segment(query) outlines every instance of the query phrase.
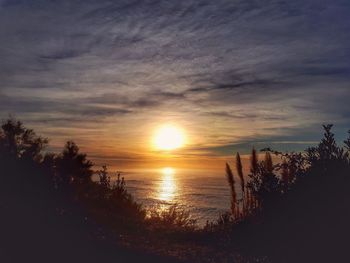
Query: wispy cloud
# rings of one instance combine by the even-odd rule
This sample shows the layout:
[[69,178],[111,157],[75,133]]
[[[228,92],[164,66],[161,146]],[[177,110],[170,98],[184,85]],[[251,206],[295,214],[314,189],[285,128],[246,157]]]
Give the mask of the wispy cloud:
[[[292,148],[298,148],[301,141],[310,142],[314,139],[302,139],[305,130],[317,131],[322,123],[334,122],[343,133],[350,125],[350,113],[348,108],[350,75],[350,3],[345,0],[325,0],[316,2],[311,0],[281,1],[225,1],[146,1],[139,0],[129,1],[82,1],[6,0],[0,2],[0,116],[4,118],[11,112],[28,123],[37,125],[40,132],[51,137],[54,145],[62,143],[64,137],[83,141],[91,153],[97,155],[113,153],[117,156],[143,151],[147,156],[147,145],[152,128],[162,122],[175,122],[184,126],[191,138],[191,147],[201,149],[248,143],[258,143],[268,137],[276,139],[268,141],[284,146],[287,139]],[[121,147],[107,147],[110,142]],[[288,138],[277,138],[286,133]]]

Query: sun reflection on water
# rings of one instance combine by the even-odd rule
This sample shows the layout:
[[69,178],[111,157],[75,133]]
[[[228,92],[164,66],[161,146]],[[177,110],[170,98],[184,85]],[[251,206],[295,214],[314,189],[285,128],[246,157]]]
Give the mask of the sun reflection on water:
[[162,176],[161,181],[159,187],[159,192],[158,199],[165,202],[169,202],[173,201],[176,191],[177,185],[176,187],[176,182],[174,177],[175,173],[175,169],[174,169],[170,167],[166,167],[161,170]]

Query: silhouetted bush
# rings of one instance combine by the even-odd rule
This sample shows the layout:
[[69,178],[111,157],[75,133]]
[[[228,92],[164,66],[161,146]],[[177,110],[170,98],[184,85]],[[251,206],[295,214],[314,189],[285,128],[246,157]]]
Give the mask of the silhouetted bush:
[[37,136],[33,130],[25,128],[21,122],[11,118],[4,122],[1,127],[0,136],[0,158],[1,164],[5,166],[10,163],[21,161],[23,163],[40,163],[43,158],[42,150],[46,147],[48,140],[39,136]]
[[161,209],[160,207],[155,207],[148,210],[148,215],[146,218],[147,223],[151,225],[154,228],[158,228],[176,230],[185,229],[190,230],[194,230],[196,227],[196,220],[192,218],[189,212],[181,208],[176,204],[174,204],[169,207],[165,209]]
[[93,182],[91,178],[94,172],[92,169],[93,163],[88,159],[86,154],[80,152],[79,148],[73,141],[68,141],[64,147],[62,153],[58,154],[43,152],[47,144],[48,140],[36,135],[33,130],[25,128],[21,122],[12,118],[2,123],[0,134],[0,165],[2,169],[1,175],[4,176],[2,185],[9,191],[15,192],[19,191],[23,194],[30,192],[37,195],[44,192],[48,198],[61,198],[66,203],[55,204],[54,210],[65,211],[71,210],[79,201],[79,206],[85,207],[85,214],[92,214],[101,218],[109,218],[109,221],[113,220],[126,222],[136,220],[144,220],[145,213],[140,204],[136,203],[126,189],[124,179],[118,174],[115,182],[111,181],[107,171],[107,167],[103,167],[98,173],[100,177],[100,182]]
[[[268,255],[271,260],[278,262],[327,262],[343,260],[347,257],[346,241],[350,233],[349,221],[350,217],[350,193],[348,189],[350,185],[350,136],[344,142],[344,146],[338,146],[331,130],[332,125],[324,125],[324,137],[317,146],[311,147],[300,153],[284,153],[272,150],[268,148],[262,150],[265,154],[265,159],[260,162],[254,148],[252,152],[250,173],[245,188],[252,192],[255,213],[242,212],[240,220],[221,220],[220,224],[231,224],[234,228],[232,232],[235,241],[243,246],[249,246],[250,252],[254,251],[261,256]],[[281,160],[276,164],[272,163],[271,154],[275,154]],[[245,205],[250,202],[242,190],[241,197]],[[240,167],[239,162],[236,166],[239,179]],[[237,211],[231,217],[236,218]],[[229,183],[230,188],[232,192],[232,184]]]
[[59,184],[65,187],[72,183],[77,184],[81,183],[85,183],[91,180],[91,175],[92,177],[93,172],[92,168],[93,164],[91,161],[87,160],[86,154],[80,153],[79,148],[74,142],[68,141],[65,146],[62,153],[55,158],[56,165],[57,175],[59,179]]

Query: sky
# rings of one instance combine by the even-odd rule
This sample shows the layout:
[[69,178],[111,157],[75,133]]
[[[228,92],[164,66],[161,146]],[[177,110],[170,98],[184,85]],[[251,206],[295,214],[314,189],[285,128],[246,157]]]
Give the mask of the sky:
[[[339,140],[345,137],[350,125],[350,2],[346,0],[254,0],[229,0],[144,1],[122,0],[117,1],[17,0],[0,0],[0,118],[5,119],[10,115],[22,120],[24,124],[50,140],[50,150],[59,151],[67,140],[73,140],[98,164],[108,164],[114,167],[149,167],[168,165],[196,167],[219,166],[235,152],[248,153],[253,145],[258,149],[267,146],[281,150],[300,150],[316,143],[322,135],[321,124],[333,123]],[[162,124],[174,124],[185,131],[186,146],[170,153],[160,153],[151,148],[152,136]]]

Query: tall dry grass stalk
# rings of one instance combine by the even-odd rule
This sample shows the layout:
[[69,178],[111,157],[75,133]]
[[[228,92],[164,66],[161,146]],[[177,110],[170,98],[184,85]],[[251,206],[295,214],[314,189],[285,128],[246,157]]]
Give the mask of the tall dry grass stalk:
[[281,174],[281,180],[283,184],[287,185],[289,182],[289,176],[288,163],[284,160],[281,167],[282,167]]
[[240,179],[241,188],[242,204],[243,214],[247,213],[246,212],[245,192],[245,182],[244,178],[242,162],[241,161],[240,155],[237,151],[236,158],[236,168],[238,176]]
[[233,173],[229,164],[227,162],[226,164],[226,176],[231,192],[231,210],[233,218],[235,219],[238,217],[239,213],[239,207],[237,204],[237,195],[235,189],[235,182]]
[[[234,175],[229,164],[226,162],[226,175],[227,179],[231,192],[231,210],[232,216],[234,220],[241,220],[255,213],[256,210],[259,209],[260,205],[259,201],[254,194],[252,190],[248,187],[246,187],[246,184],[243,171],[243,167],[240,155],[238,152],[236,155],[236,166],[237,174],[239,178],[240,182],[241,194],[241,198],[238,198],[235,188],[235,180]],[[253,147],[250,161],[250,170],[252,175],[258,175],[259,171],[259,163],[257,154],[255,149]],[[271,155],[267,154],[264,161],[262,162],[267,170],[273,172],[273,165]]]
[[243,167],[241,161],[240,155],[237,151],[236,158],[236,165],[237,173],[240,179],[242,195],[245,191],[245,184],[243,171]]
[[252,149],[251,160],[250,158],[251,162],[251,166],[250,169],[253,176],[257,175],[258,171],[258,158],[255,148]]
[[266,152],[265,155],[264,165],[267,173],[270,174],[274,173],[273,172],[273,163],[271,155],[269,152]]

